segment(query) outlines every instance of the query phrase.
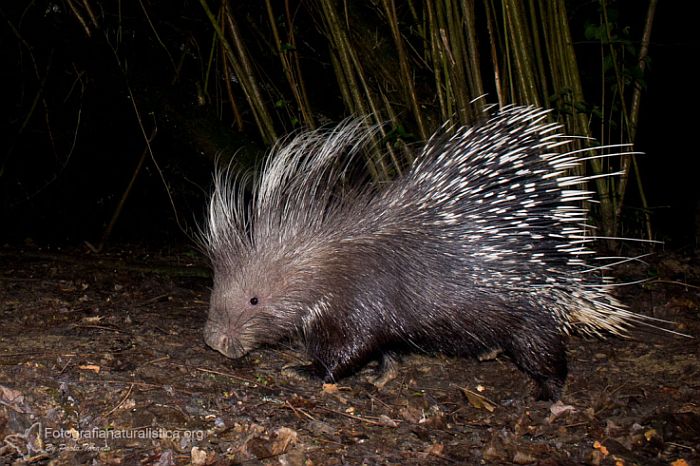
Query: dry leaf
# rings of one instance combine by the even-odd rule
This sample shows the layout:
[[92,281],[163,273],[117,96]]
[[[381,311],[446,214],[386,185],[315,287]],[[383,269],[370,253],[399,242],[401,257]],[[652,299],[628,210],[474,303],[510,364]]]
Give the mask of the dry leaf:
[[427,449],[426,454],[438,457],[442,457],[444,452],[444,445],[439,443],[437,443],[432,445]]
[[97,365],[92,365],[88,364],[90,365],[81,365],[77,367],[82,370],[87,370],[95,372],[97,374],[99,374],[101,369],[101,367]]
[[462,392],[467,398],[468,402],[475,408],[480,409],[485,409],[490,412],[494,411],[497,405],[489,400],[485,397],[477,393],[470,390],[464,388],[460,388]]
[[411,423],[418,424],[423,417],[423,411],[413,406],[407,406],[399,409],[399,413],[402,418]]
[[571,405],[567,405],[558,400],[550,406],[549,410],[551,414],[547,420],[549,423],[553,423],[557,419],[562,416],[566,415],[570,413],[575,413],[576,409]]
[[297,442],[298,440],[298,436],[297,432],[289,428],[285,427],[281,427],[274,432],[276,436],[272,443],[271,448],[271,453],[274,455],[282,455],[288,450],[289,446]]
[[206,451],[194,446],[191,450],[191,464],[194,466],[202,466],[207,464],[208,455]]
[[89,316],[81,319],[81,322],[85,324],[98,324],[103,320],[103,316]]
[[322,392],[326,394],[333,394],[338,393],[339,390],[337,384],[331,383],[324,383],[322,388]]
[[0,400],[6,403],[14,405],[21,404],[23,401],[23,396],[20,392],[10,388],[0,385]]
[[512,461],[515,464],[529,464],[534,463],[537,461],[535,457],[531,454],[519,451],[516,451]]
[[686,460],[682,459],[678,459],[670,463],[670,466],[689,466],[689,465]]
[[379,422],[384,426],[391,427],[398,427],[398,423],[385,414],[383,414],[379,416],[378,421]]
[[576,409],[571,405],[566,405],[561,402],[561,400],[558,400],[550,406],[550,412],[557,417],[565,413],[570,412],[576,412]]
[[609,452],[607,448],[598,441],[595,441],[593,445],[593,447],[605,456],[609,456]]

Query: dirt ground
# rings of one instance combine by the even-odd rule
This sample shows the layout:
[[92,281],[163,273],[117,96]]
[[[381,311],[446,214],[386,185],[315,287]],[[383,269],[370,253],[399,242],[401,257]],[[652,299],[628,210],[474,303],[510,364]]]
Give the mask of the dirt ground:
[[533,401],[529,379],[504,357],[485,362],[418,355],[404,358],[397,378],[380,390],[368,383],[366,371],[331,385],[285,376],[283,368],[300,362],[300,354],[292,349],[272,348],[256,351],[243,360],[231,361],[203,345],[202,330],[206,318],[208,285],[207,266],[198,255],[175,251],[120,250],[96,255],[87,250],[42,249],[32,245],[22,248],[0,247],[0,464],[247,465],[411,465],[415,464],[664,465],[700,464],[700,268],[694,259],[658,255],[646,267],[619,271],[623,281],[655,276],[645,283],[620,288],[621,299],[637,312],[674,321],[673,329],[696,337],[687,338],[646,331],[630,339],[590,340],[572,338],[569,352],[570,374],[562,400],[555,403]]

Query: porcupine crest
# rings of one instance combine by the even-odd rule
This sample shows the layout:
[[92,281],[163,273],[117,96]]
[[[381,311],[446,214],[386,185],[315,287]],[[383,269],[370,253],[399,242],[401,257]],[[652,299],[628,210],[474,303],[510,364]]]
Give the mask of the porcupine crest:
[[359,119],[348,120],[331,131],[321,130],[300,133],[276,145],[254,184],[251,204],[245,205],[241,181],[224,171],[217,174],[203,241],[214,266],[214,287],[205,335],[208,344],[229,357],[240,357],[256,346],[299,334],[320,374],[327,379],[342,376],[395,346],[459,353],[476,353],[492,349],[503,350],[540,385],[542,398],[556,397],[567,373],[563,337],[574,331],[590,335],[621,334],[640,317],[626,310],[609,292],[609,283],[595,279],[585,257],[593,254],[586,246],[593,238],[582,205],[592,194],[579,188],[589,177],[568,174],[583,162],[581,152],[564,150],[573,138],[562,135],[560,125],[546,122],[547,111],[530,107],[510,106],[497,111],[481,125],[440,131],[428,141],[408,173],[383,188],[370,185],[344,192],[347,165],[376,131]]
[[[374,131],[358,118],[346,121],[331,131],[314,131],[296,134],[281,140],[273,147],[260,175],[252,180],[252,198],[248,204],[244,202],[246,186],[250,180],[247,174],[236,178],[227,169],[216,173],[206,226],[201,235],[201,241],[214,267],[214,283],[210,313],[205,334],[209,344],[229,357],[241,356],[260,344],[273,342],[294,332],[309,315],[324,310],[322,294],[333,292],[314,279],[333,254],[338,242],[351,240],[342,229],[345,218],[361,207],[362,199],[368,200],[373,189],[369,186],[360,193],[340,195],[338,188],[347,167],[360,151]],[[229,330],[236,335],[229,338]]]

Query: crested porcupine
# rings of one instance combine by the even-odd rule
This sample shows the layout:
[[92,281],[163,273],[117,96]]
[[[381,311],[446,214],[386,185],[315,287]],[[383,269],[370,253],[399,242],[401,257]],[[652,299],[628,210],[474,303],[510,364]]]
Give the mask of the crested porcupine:
[[441,130],[428,141],[406,174],[383,186],[371,183],[350,189],[344,188],[349,164],[339,158],[357,154],[374,134],[362,119],[349,119],[334,129],[303,132],[280,142],[272,151],[260,175],[254,178],[252,199],[246,204],[243,193],[246,182],[219,170],[201,238],[215,271],[205,338],[207,344],[230,358],[240,358],[255,347],[298,336],[312,362],[311,370],[329,382],[349,374],[372,360],[403,351],[441,352],[452,355],[478,355],[493,351],[503,352],[537,383],[537,399],[558,398],[567,374],[566,343],[569,334],[623,334],[630,323],[642,319],[611,296],[609,283],[597,277],[584,258],[591,253],[586,244],[593,238],[586,224],[587,210],[582,205],[592,194],[580,188],[587,178],[569,173],[583,162],[582,152],[562,149],[573,139],[562,134],[559,125],[547,122],[547,111],[531,107],[511,106],[493,112],[481,125]]

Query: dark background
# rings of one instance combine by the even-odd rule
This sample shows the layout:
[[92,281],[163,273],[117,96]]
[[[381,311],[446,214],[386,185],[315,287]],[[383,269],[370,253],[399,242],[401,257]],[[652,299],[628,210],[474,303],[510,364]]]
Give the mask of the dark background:
[[[148,135],[157,127],[152,147],[158,170],[149,154],[108,243],[140,243],[150,245],[187,244],[191,241],[183,231],[191,230],[202,213],[215,156],[221,152],[233,153],[241,147],[255,155],[264,149],[254,132],[239,135],[217,110],[197,104],[197,91],[212,33],[198,3],[184,1],[149,4],[149,13],[164,44],[189,51],[182,63],[169,58],[147,24],[137,2],[124,2],[121,19],[106,15],[104,29],[88,37],[62,2],[12,2],[0,6],[1,113],[2,137],[0,147],[0,243],[17,245],[29,240],[41,244],[76,244],[99,241],[146,145],[133,103],[137,105],[142,125]],[[667,248],[692,251],[696,248],[700,192],[697,170],[699,166],[695,142],[698,103],[695,64],[700,49],[695,18],[686,5],[661,1],[657,9],[636,146],[647,155],[639,157],[645,192],[652,210],[656,238],[665,241]],[[324,50],[323,37],[301,18],[298,27],[307,31],[302,53],[313,106],[330,122],[345,115]],[[571,25],[582,70],[596,65],[596,45],[587,44],[582,33],[592,2],[570,2]],[[640,36],[646,6],[636,2],[618,2],[634,37]],[[639,203],[637,189],[631,189],[627,201],[631,219]],[[262,65],[275,62],[273,56],[255,56]],[[589,85],[595,88],[598,77],[592,70]],[[633,224],[626,231],[635,233]]]
[[700,44],[696,21],[676,2],[659,2],[650,53],[652,59],[647,91],[643,96],[637,147],[648,155],[638,159],[642,168],[643,179],[653,211],[658,238],[666,241],[669,248],[697,248],[700,207],[699,153],[693,135],[698,132],[697,117],[691,116],[700,101],[696,92],[690,91],[698,79],[694,65],[689,65],[700,55]]

